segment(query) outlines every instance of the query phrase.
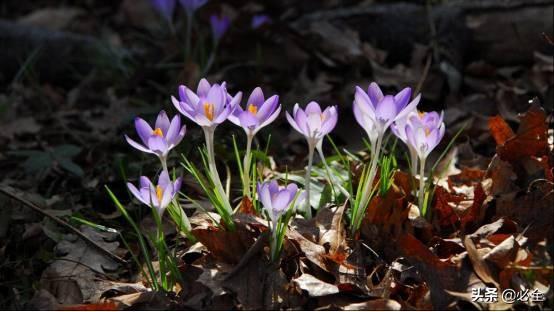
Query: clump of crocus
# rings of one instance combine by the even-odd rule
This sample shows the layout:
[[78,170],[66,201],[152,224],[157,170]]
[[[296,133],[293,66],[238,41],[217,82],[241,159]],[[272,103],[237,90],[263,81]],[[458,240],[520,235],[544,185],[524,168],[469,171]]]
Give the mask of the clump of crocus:
[[426,215],[427,205],[425,198],[426,197],[424,188],[425,182],[425,173],[424,175],[426,159],[433,149],[439,144],[443,137],[445,132],[445,126],[442,120],[443,113],[439,114],[435,112],[428,113],[421,113],[421,115],[411,117],[405,126],[405,131],[407,142],[411,149],[413,149],[419,158],[419,180],[418,203],[419,208],[424,216]]
[[139,228],[112,192],[108,189],[110,196],[124,217],[130,222],[138,236],[142,252],[147,261],[147,265],[151,283],[154,289],[159,290],[160,288],[168,291],[172,290],[176,280],[180,278],[176,264],[176,261],[166,244],[161,220],[165,209],[169,212],[171,217],[185,234],[190,237],[190,224],[186,215],[182,210],[176,198],[182,183],[182,178],[177,178],[174,182],[170,178],[167,166],[167,157],[171,149],[181,142],[186,132],[186,127],[181,125],[180,116],[176,116],[170,121],[166,113],[161,111],[157,118],[153,129],[146,121],[140,118],[135,118],[135,128],[143,144],[138,143],[125,135],[127,142],[132,146],[140,151],[158,156],[162,166],[162,171],[155,186],[146,176],[141,176],[138,188],[131,183],[127,184],[128,189],[138,200],[151,208],[153,212],[153,216],[157,226],[157,237],[152,239],[158,253],[159,269],[159,277],[156,273],[150,261],[150,255],[143,240]]
[[215,44],[216,43],[217,44],[226,32],[228,29],[230,25],[230,21],[229,17],[224,15],[220,16],[216,15],[211,15],[210,18],[210,23]]
[[127,142],[133,147],[143,152],[157,155],[161,162],[163,169],[167,171],[167,156],[170,150],[180,143],[186,132],[186,125],[181,126],[181,120],[179,115],[174,116],[172,120],[170,121],[165,111],[161,111],[158,115],[153,129],[145,120],[139,118],[135,118],[135,126],[137,133],[143,144],[138,143],[125,135]]
[[247,137],[246,153],[243,160],[243,170],[242,174],[243,184],[243,195],[246,196],[251,197],[250,188],[250,172],[252,156],[251,153],[251,147],[253,139],[257,132],[275,120],[278,116],[281,110],[281,106],[279,103],[279,97],[274,95],[266,99],[260,87],[256,87],[252,92],[248,99],[245,110],[238,106],[237,106],[236,110],[227,118],[233,123],[243,128]]
[[155,209],[160,217],[162,216],[166,208],[172,201],[180,190],[182,180],[179,176],[175,181],[171,181],[169,174],[166,170],[163,170],[159,176],[157,185],[155,185],[145,176],[141,176],[138,188],[131,183],[126,183],[129,190],[138,200],[146,205]]
[[367,92],[357,86],[353,105],[353,111],[357,121],[367,133],[371,144],[371,159],[369,169],[363,179],[363,185],[359,192],[357,192],[354,206],[352,219],[353,225],[353,231],[358,229],[372,194],[372,186],[377,170],[377,166],[381,153],[381,147],[383,138],[386,131],[394,122],[405,117],[417,107],[420,99],[420,94],[410,101],[412,92],[410,88],[405,88],[395,95],[384,95],[380,88],[376,83],[372,82],[369,86]]
[[279,186],[277,181],[273,180],[262,183],[258,183],[257,190],[258,200],[263,204],[263,210],[267,213],[271,235],[270,241],[271,259],[272,261],[276,261],[280,254],[288,223],[294,212],[294,206],[299,197],[298,187],[294,184],[289,184],[285,187]]
[[[238,92],[234,97],[228,94],[224,83],[211,85],[206,79],[202,79],[199,83],[196,93],[183,85],[179,86],[179,100],[172,96],[172,102],[179,112],[203,128],[205,137],[210,177],[214,184],[220,202],[224,208],[226,212],[220,211],[220,214],[224,213],[229,217],[232,213],[232,209],[229,202],[228,197],[223,188],[216,166],[214,148],[214,135],[216,127],[221,123],[225,121],[236,108],[242,97],[242,93]],[[225,219],[230,222],[229,218]]]
[[315,148],[321,149],[324,136],[331,132],[336,125],[338,118],[338,114],[336,106],[331,106],[322,111],[320,105],[313,101],[307,105],[305,110],[301,109],[297,103],[294,107],[292,117],[287,111],[286,116],[288,121],[295,130],[304,135],[308,143],[308,166],[305,178],[306,200],[304,211],[304,217],[311,218],[310,194],[310,185],[313,156]]

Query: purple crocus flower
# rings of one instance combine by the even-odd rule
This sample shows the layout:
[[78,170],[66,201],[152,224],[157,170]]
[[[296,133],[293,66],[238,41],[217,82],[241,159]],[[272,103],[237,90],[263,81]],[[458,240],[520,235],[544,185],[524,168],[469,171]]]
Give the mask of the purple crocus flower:
[[181,142],[186,132],[186,127],[184,124],[181,128],[181,120],[179,115],[174,116],[172,120],[170,121],[165,111],[161,111],[158,115],[156,120],[154,129],[144,120],[140,118],[135,118],[135,126],[137,133],[143,144],[137,142],[125,135],[127,142],[133,147],[141,151],[157,155],[160,159],[164,160],[171,149],[172,149]]
[[228,29],[230,25],[230,21],[229,17],[225,16],[211,15],[210,17],[210,21],[213,37],[215,42],[219,42],[219,41]]
[[166,20],[170,21],[172,20],[175,7],[176,3],[176,0],[151,0],[152,5]]
[[443,111],[439,116],[439,113],[433,111],[431,112],[423,112],[415,110],[403,118],[397,119],[391,126],[391,130],[400,140],[406,144],[408,144],[408,139],[406,133],[406,125],[411,122],[412,119],[416,118],[422,123],[429,126],[429,128],[433,128],[442,123],[443,117]]
[[268,16],[264,14],[258,14],[260,15],[255,15],[252,17],[251,26],[252,29],[256,29],[265,24],[271,23],[271,18]]
[[271,220],[274,224],[278,221],[279,217],[286,213],[286,212],[295,198],[298,191],[296,184],[291,183],[285,187],[279,186],[276,180],[257,184],[257,189],[258,197]]
[[179,112],[202,127],[207,128],[214,128],[219,124],[226,120],[236,107],[242,98],[242,94],[240,91],[233,97],[228,94],[226,90],[225,83],[211,85],[206,79],[202,79],[199,83],[196,93],[191,90],[187,87],[183,85],[179,86],[179,100],[172,96],[172,102]]
[[173,183],[171,180],[167,171],[163,170],[159,176],[157,185],[155,185],[145,176],[140,176],[139,189],[131,183],[126,183],[129,190],[138,200],[146,205],[153,207],[157,210],[160,216],[162,215],[165,209],[173,199],[179,191],[182,183],[182,178],[177,178]]
[[[395,120],[402,118],[412,111],[418,104],[420,99],[420,95],[410,102],[411,94],[411,88],[405,88],[395,95],[384,95],[378,85],[374,81],[369,85],[367,93],[357,86],[356,89],[354,102],[355,112],[358,111],[358,115],[361,114],[365,115],[364,118],[357,118],[358,122],[368,120],[373,122],[372,128],[377,131],[379,137],[381,136]],[[367,127],[361,123],[362,127]]]
[[322,141],[323,137],[332,131],[336,125],[338,118],[338,114],[336,106],[331,106],[322,111],[320,105],[312,100],[307,106],[305,110],[301,109],[297,103],[294,107],[292,117],[287,111],[286,116],[288,121],[294,129],[305,136],[309,144],[313,144],[314,146]]
[[191,16],[196,10],[205,5],[208,1],[209,0],[179,0],[179,1],[181,5],[185,10],[187,14],[187,15]]
[[405,131],[407,142],[416,152],[420,160],[424,161],[433,149],[439,144],[445,133],[445,126],[442,120],[442,116],[435,112],[427,113],[422,116],[412,116],[405,127]]
[[281,110],[281,106],[279,104],[279,96],[274,95],[266,99],[265,98],[261,88],[257,87],[252,92],[248,99],[246,109],[243,110],[238,104],[233,114],[229,115],[229,120],[236,125],[242,127],[246,132],[248,136],[253,136],[262,128],[274,121],[278,116]]

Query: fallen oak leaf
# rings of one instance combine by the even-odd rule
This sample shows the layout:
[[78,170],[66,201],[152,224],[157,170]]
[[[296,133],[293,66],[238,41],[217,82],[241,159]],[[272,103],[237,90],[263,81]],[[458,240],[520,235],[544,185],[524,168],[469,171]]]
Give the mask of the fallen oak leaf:
[[464,240],[464,245],[468,253],[469,258],[473,265],[473,269],[478,276],[484,281],[482,282],[493,284],[497,289],[499,286],[498,282],[492,277],[491,271],[488,265],[480,254],[472,240],[471,236],[466,236]]
[[538,157],[547,155],[548,151],[547,138],[547,128],[546,115],[543,109],[539,106],[535,104],[521,117],[521,123],[516,134],[497,147],[497,152],[500,158],[513,164],[518,162],[525,157],[536,156]]
[[497,115],[489,118],[488,125],[492,135],[497,145],[503,145],[508,139],[512,138],[515,134],[511,128],[501,116]]

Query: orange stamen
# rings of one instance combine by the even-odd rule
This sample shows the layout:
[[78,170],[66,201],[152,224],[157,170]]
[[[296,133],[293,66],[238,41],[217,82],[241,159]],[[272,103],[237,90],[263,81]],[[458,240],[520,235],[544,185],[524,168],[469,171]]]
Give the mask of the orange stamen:
[[214,117],[214,106],[212,103],[206,102],[203,104],[205,115],[210,121],[212,121]]
[[429,136],[431,132],[429,128],[425,128],[425,136],[428,137]]
[[420,119],[424,117],[426,113],[421,111],[418,111],[418,116],[419,114]]
[[161,128],[155,128],[157,129],[153,130],[152,134],[163,138],[163,130],[162,132]]
[[254,115],[256,115],[258,111],[258,107],[253,104],[249,104],[248,109],[248,111]]
[[161,202],[163,195],[163,191],[162,187],[158,186],[156,186],[156,196],[159,202]]

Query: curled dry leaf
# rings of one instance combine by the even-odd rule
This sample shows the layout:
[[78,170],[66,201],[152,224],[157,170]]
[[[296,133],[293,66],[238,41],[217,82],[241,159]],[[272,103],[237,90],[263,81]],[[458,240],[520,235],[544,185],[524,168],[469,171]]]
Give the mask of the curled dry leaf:
[[334,294],[339,293],[339,288],[335,285],[327,283],[309,274],[305,273],[293,281],[298,284],[301,289],[307,291],[310,297],[317,297],[330,295]]

